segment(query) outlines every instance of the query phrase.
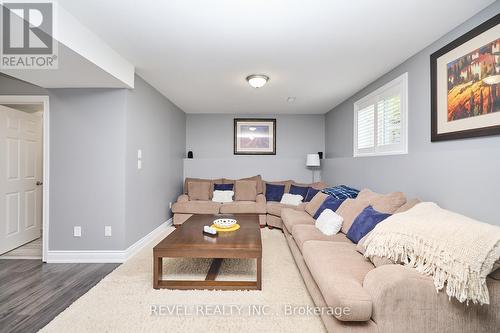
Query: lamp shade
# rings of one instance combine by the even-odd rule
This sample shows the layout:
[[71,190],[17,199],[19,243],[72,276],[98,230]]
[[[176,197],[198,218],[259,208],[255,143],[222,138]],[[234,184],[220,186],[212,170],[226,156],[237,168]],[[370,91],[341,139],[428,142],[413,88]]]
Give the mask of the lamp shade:
[[306,165],[308,167],[319,167],[320,165],[320,161],[319,154],[307,154]]

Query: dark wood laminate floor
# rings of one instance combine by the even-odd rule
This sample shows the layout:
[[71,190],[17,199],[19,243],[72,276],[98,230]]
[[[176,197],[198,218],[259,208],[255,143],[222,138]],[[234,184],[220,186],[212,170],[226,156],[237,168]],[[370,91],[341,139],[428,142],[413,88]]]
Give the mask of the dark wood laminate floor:
[[39,260],[0,260],[0,332],[36,332],[47,324],[61,312],[118,266],[118,264],[44,264]]

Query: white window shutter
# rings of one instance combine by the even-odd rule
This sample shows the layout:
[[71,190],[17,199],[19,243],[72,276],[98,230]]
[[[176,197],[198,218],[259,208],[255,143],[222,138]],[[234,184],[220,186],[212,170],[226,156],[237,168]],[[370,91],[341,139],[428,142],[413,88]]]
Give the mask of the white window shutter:
[[374,123],[375,115],[375,105],[372,104],[358,111],[357,122],[357,129],[358,127],[357,136],[357,148],[360,149],[374,148],[375,144],[375,135],[374,137],[375,129]]
[[354,156],[365,156],[395,154],[407,154],[407,73],[397,78],[358,101],[354,105],[354,117],[355,121],[354,128]]

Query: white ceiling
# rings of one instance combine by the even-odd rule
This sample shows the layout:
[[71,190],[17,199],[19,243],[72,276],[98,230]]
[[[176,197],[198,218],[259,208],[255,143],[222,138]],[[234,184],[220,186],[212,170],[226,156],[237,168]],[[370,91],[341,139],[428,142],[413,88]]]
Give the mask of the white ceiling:
[[[134,0],[59,0],[60,4],[125,58],[135,65],[137,73],[187,113],[325,113],[364,86],[434,41],[494,1],[492,0],[358,0],[354,1],[338,0],[278,1],[274,0],[199,0],[140,1]],[[249,87],[245,81],[246,75],[264,73],[270,77],[269,84],[258,90]],[[287,96],[296,96],[296,102],[286,102]]]

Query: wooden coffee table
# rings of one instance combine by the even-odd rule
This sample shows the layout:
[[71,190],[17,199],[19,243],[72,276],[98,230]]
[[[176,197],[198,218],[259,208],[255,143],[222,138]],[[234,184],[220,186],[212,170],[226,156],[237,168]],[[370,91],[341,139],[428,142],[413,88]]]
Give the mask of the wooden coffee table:
[[[154,267],[153,274],[153,286],[156,290],[160,288],[175,289],[250,290],[261,290],[262,282],[262,249],[261,236],[258,215],[254,214],[235,214],[234,217],[240,226],[239,230],[232,232],[220,232],[214,237],[203,234],[203,226],[211,224],[219,215],[194,215],[190,218],[153,248]],[[162,258],[181,258],[213,258],[212,263],[204,280],[162,280]],[[215,279],[224,258],[256,259],[257,269],[255,281],[216,281]]]

